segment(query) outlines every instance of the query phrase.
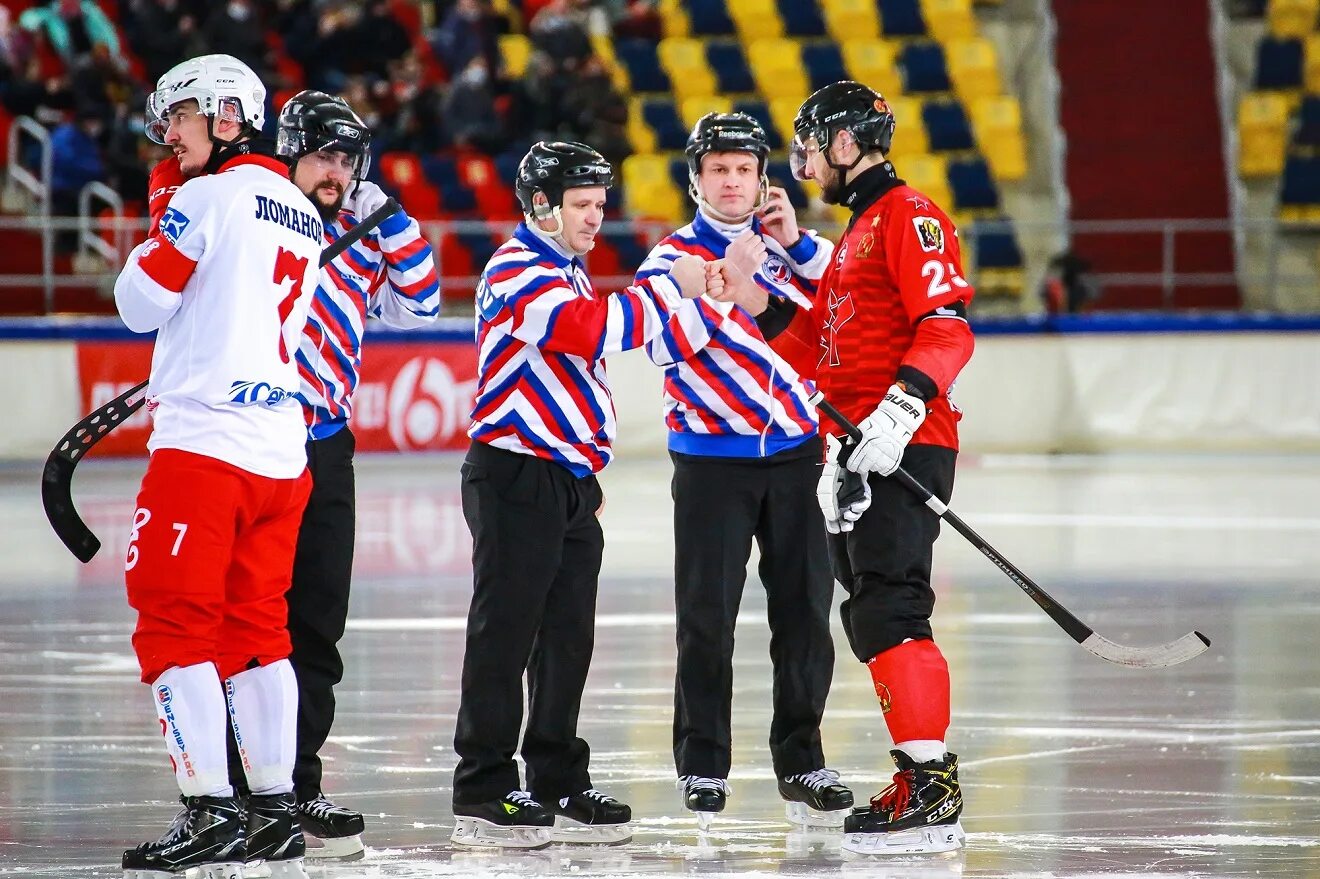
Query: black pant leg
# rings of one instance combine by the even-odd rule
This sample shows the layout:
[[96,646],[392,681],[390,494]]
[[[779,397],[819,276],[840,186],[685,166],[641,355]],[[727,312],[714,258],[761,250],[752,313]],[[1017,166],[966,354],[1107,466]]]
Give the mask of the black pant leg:
[[547,597],[540,631],[532,651],[528,671],[529,716],[521,750],[527,767],[528,787],[538,801],[550,802],[590,788],[588,743],[576,734],[580,707],[593,650],[597,591],[604,543],[603,533],[596,515],[603,495],[595,476],[577,479],[566,471],[557,481],[570,495],[570,524],[564,540],[562,562]]
[[783,776],[810,771],[824,766],[820,727],[833,673],[834,649],[830,626],[833,584],[826,541],[827,531],[814,495],[821,466],[816,458],[801,457],[775,465],[770,473],[769,495],[756,533],[761,552],[759,572],[767,594],[768,621],[771,632],[770,649],[773,671],[773,708],[769,744],[776,775]]
[[521,787],[515,757],[522,720],[523,677],[542,618],[547,596],[562,564],[566,521],[563,498],[556,495],[550,468],[563,469],[548,461],[473,443],[463,467],[462,500],[464,515],[473,537],[474,590],[468,618],[455,744],[459,760],[454,777],[453,800],[457,803],[479,803],[495,799]]
[[674,503],[677,666],[675,687],[674,752],[677,774],[727,778],[731,763],[731,720],[734,632],[754,532],[768,481],[767,468],[733,463],[720,459],[674,455],[675,468],[672,485]]
[[[850,533],[832,536],[830,544],[836,574],[849,596],[840,611],[855,655],[861,663],[907,639],[932,639],[930,619],[934,604],[931,576],[933,545],[939,533],[940,519],[915,496],[895,480],[871,476],[872,503]],[[956,451],[941,446],[916,445],[907,447],[901,465],[946,504],[953,489]]]

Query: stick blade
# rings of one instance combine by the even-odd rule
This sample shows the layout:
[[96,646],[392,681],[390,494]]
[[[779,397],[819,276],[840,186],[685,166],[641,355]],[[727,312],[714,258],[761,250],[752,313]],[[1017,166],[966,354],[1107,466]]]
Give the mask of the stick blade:
[[74,507],[71,496],[71,481],[75,462],[60,454],[58,447],[48,458],[43,471],[42,486],[43,507],[50,523],[57,536],[78,560],[85,564],[91,561],[101,547],[101,542],[84,523]]
[[1209,639],[1198,631],[1193,631],[1170,643],[1152,647],[1134,647],[1117,644],[1094,632],[1081,642],[1081,646],[1098,657],[1109,662],[1131,668],[1166,668],[1191,660],[1207,650],[1210,644]]

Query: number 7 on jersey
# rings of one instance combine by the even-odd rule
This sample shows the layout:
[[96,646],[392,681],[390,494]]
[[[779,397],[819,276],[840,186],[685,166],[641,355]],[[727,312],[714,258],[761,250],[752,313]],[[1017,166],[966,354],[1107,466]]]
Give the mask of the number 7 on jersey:
[[277,253],[274,267],[273,282],[281,285],[285,280],[292,281],[288,295],[281,300],[278,309],[280,329],[279,348],[281,361],[286,364],[290,362],[290,356],[286,336],[285,326],[296,302],[301,297],[303,280],[308,267],[309,260],[281,247]]

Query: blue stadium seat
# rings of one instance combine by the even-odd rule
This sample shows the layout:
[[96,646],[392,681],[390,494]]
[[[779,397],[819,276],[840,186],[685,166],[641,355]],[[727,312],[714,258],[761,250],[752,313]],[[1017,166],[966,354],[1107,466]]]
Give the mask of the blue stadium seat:
[[735,33],[734,25],[728,14],[724,0],[685,0],[684,7],[688,15],[691,32],[695,35],[731,35]]
[[616,166],[614,170],[615,184],[607,190],[604,213],[607,218],[618,218],[624,216],[624,207],[621,186],[621,170]]
[[483,232],[458,232],[456,236],[461,244],[466,248],[471,256],[473,266],[480,273],[497,248],[492,236]]
[[689,131],[682,121],[672,99],[664,98],[652,98],[642,102],[642,114],[644,120],[656,134],[657,146],[660,150],[683,150]]
[[686,157],[671,157],[669,164],[669,171],[671,179],[678,192],[686,194],[689,186],[689,170],[687,164]]
[[919,0],[879,0],[879,8],[882,34],[887,37],[900,36],[921,36],[927,33],[926,23],[921,13]]
[[738,42],[716,41],[707,41],[706,52],[707,59],[717,78],[718,90],[720,94],[755,92],[756,87],[741,46]]
[[1299,39],[1277,39],[1265,36],[1260,42],[1257,49],[1256,76],[1255,89],[1293,89],[1300,88],[1303,82],[1303,45]]
[[671,88],[670,82],[659,61],[656,49],[656,42],[644,39],[627,39],[615,41],[615,54],[628,71],[633,92],[670,92]]
[[956,209],[961,210],[997,209],[1000,203],[997,187],[992,179],[987,165],[983,158],[978,157],[950,162],[948,166],[948,178]]
[[789,36],[804,37],[823,36],[827,33],[818,3],[801,0],[777,0],[777,6],[785,27],[785,34]]
[[647,252],[638,241],[634,233],[630,231],[620,231],[612,230],[603,234],[609,244],[615,249],[619,256],[620,265],[634,271],[646,260]]
[[1320,96],[1308,95],[1302,102],[1299,115],[1298,126],[1294,135],[1293,145],[1312,148],[1320,146]]
[[975,264],[978,270],[1012,268],[1020,268],[1023,264],[1023,257],[1014,232],[1007,218],[998,218],[989,221],[977,222],[973,227],[975,246]]
[[910,94],[934,92],[947,92],[951,88],[943,49],[936,43],[910,43],[904,47],[897,61],[903,73],[904,81],[904,91]]
[[1313,206],[1320,205],[1320,156],[1291,155],[1287,159],[1284,167],[1280,203],[1284,206]]
[[790,202],[795,208],[802,209],[808,206],[808,199],[802,184],[792,176],[791,170],[788,161],[769,161],[767,168],[767,172],[771,185],[780,186],[787,192]]
[[748,99],[734,102],[733,108],[735,112],[742,112],[751,116],[760,122],[766,133],[771,150],[779,150],[784,148],[783,140],[774,124],[768,108],[765,102],[759,99]]
[[419,158],[425,178],[439,191],[443,208],[448,212],[458,214],[474,211],[478,208],[475,194],[461,183],[454,160],[451,156],[444,154],[433,154]]
[[803,45],[801,49],[802,61],[810,78],[810,85],[813,90],[821,88],[828,84],[851,78],[845,67],[838,45],[833,42]]
[[932,151],[964,150],[974,148],[974,140],[968,119],[962,104],[957,101],[927,101],[922,110],[922,115],[928,137],[929,146]]

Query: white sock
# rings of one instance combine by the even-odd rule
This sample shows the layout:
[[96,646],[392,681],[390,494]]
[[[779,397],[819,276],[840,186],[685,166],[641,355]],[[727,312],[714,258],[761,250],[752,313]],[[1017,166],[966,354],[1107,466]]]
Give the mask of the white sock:
[[902,751],[914,761],[918,763],[923,763],[935,760],[943,760],[946,750],[945,742],[936,740],[912,740],[902,743],[898,743],[894,746]]
[[207,662],[184,667],[172,667],[160,675],[152,684],[153,700],[180,790],[186,796],[233,796],[233,789],[228,783],[225,698],[214,663]]
[[230,715],[249,787],[253,794],[264,795],[292,792],[292,773],[295,759],[298,694],[295,674],[287,658],[268,665],[240,672],[227,680],[226,686]]

